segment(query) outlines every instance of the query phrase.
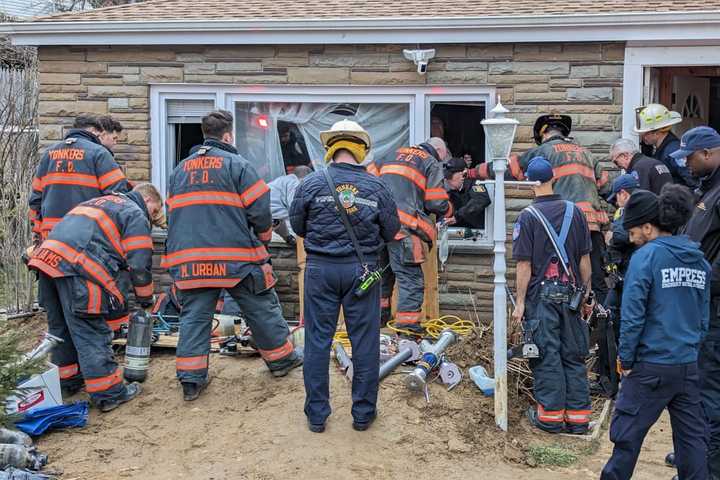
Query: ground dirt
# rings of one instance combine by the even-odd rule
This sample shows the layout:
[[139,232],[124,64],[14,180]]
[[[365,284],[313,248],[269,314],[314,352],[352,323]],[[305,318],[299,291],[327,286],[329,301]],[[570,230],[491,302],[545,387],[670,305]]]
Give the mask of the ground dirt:
[[[598,450],[592,454],[584,443],[533,431],[521,414],[530,401],[516,393],[511,394],[509,434],[502,434],[494,425],[492,399],[484,397],[466,377],[458,387],[448,393],[440,383],[431,385],[429,405],[421,394],[410,393],[402,383],[402,374],[389,376],[381,385],[378,420],[368,432],[355,432],[351,427],[349,382],[332,365],[331,370],[332,415],[324,434],[308,433],[302,409],[304,398],[302,372],[299,368],[283,379],[274,379],[258,357],[211,357],[212,384],[197,402],[184,403],[175,377],[172,351],[153,353],[150,375],[139,398],[105,415],[92,409],[86,428],[49,433],[39,440],[39,448],[50,455],[50,468],[64,471],[61,480],[164,479],[334,479],[400,479],[419,478],[517,480],[545,480],[597,478],[612,449],[604,431]],[[661,464],[671,445],[669,424],[665,418],[653,430],[645,444],[635,479],[644,480],[670,478],[673,472]],[[583,453],[575,466],[566,468],[528,466],[527,445],[552,445],[560,443]],[[488,340],[476,338],[453,351],[465,373],[466,367],[476,361],[475,346]]]

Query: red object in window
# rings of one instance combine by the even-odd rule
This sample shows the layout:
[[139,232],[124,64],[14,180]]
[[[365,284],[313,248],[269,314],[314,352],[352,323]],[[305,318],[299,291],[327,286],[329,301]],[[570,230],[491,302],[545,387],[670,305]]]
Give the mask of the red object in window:
[[256,120],[257,125],[261,128],[264,129],[268,129],[269,127],[269,123],[267,115],[259,115]]

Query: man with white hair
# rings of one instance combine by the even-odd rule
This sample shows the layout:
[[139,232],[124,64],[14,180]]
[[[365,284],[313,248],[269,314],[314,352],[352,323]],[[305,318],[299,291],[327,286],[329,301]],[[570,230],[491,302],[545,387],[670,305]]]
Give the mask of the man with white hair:
[[664,185],[668,183],[673,183],[673,178],[671,173],[667,166],[661,162],[655,159],[642,154],[638,145],[632,140],[625,138],[621,138],[614,143],[610,150],[610,156],[615,165],[636,177],[639,183],[639,188],[645,190],[651,191],[657,195],[659,195]]
[[435,224],[430,215],[442,216],[453,209],[443,184],[444,178],[442,163],[450,158],[446,143],[440,138],[432,137],[420,145],[400,148],[394,157],[378,159],[367,170],[381,177],[394,196],[402,229],[387,246],[387,257],[383,256],[382,263],[389,266],[391,271],[384,276],[381,303],[384,324],[390,319],[390,301],[396,277],[398,282],[398,300],[395,327],[420,333],[422,318],[421,312],[424,299],[424,277],[422,269],[430,246],[437,235]]

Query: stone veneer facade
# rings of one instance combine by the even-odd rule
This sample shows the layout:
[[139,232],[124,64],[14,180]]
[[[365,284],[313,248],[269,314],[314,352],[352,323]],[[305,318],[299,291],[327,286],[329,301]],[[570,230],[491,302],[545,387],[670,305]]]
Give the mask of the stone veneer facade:
[[[481,44],[425,46],[438,50],[425,76],[418,75],[413,64],[404,59],[401,45],[252,46],[40,47],[40,132],[43,145],[60,139],[77,113],[111,114],[123,123],[125,130],[115,152],[130,180],[150,180],[150,132],[149,85],[159,83],[222,84],[337,85],[470,85],[495,86],[503,102],[520,122],[514,151],[522,151],[532,146],[532,124],[539,114],[555,111],[571,114],[574,122],[574,136],[604,161],[610,143],[621,134],[624,43]],[[476,307],[481,312],[491,312],[492,274],[492,251],[486,251],[480,254],[453,255],[445,271],[440,273],[441,311],[466,316]],[[294,260],[290,251],[276,248],[276,270],[280,278],[279,291],[284,302],[286,316],[293,317],[298,314]],[[528,193],[510,190],[508,204],[508,223],[512,222],[529,197]]]

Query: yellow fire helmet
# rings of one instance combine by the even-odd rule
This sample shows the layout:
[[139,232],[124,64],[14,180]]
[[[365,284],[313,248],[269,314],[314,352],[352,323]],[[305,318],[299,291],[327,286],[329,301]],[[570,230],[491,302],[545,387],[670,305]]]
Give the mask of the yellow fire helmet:
[[635,108],[636,116],[636,124],[634,128],[635,133],[641,134],[670,127],[682,122],[682,117],[680,113],[672,111],[660,104],[648,104],[648,105]]
[[324,160],[329,161],[337,150],[345,149],[351,152],[358,163],[362,163],[367,153],[371,147],[371,142],[369,134],[356,122],[348,120],[341,120],[333,125],[330,130],[321,132],[320,139],[327,152]]

